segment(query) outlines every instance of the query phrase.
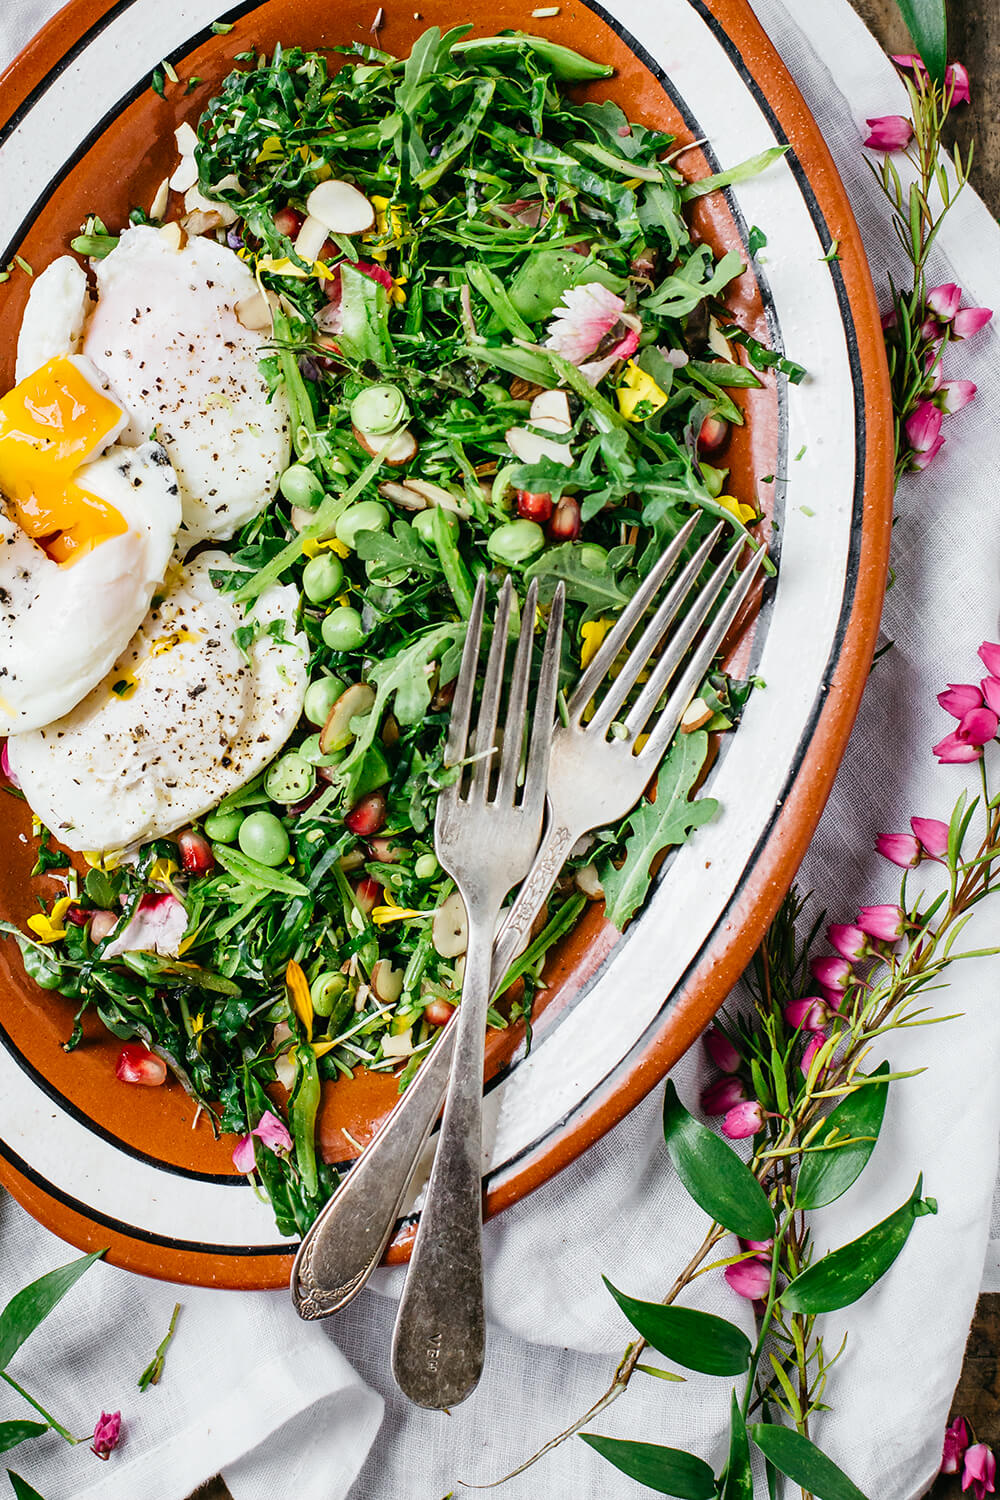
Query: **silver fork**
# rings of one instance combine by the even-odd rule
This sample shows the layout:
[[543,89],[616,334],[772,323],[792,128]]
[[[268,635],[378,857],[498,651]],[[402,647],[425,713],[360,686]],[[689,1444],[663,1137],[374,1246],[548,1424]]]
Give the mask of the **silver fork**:
[[510,577],[501,588],[470,757],[470,728],[482,629],[485,581],[479,581],[469,622],[447,738],[445,765],[460,766],[469,756],[472,768],[439,794],[435,818],[435,848],[440,865],[453,877],[467,911],[468,937],[461,1002],[455,1024],[454,1054],[435,1160],[394,1331],[391,1362],[397,1383],[410,1400],[425,1407],[446,1408],[465,1399],[478,1382],[486,1349],[481,1237],[483,1060],[494,938],[503,901],[531,866],[542,831],[560,657],[564,591],[558,589],[550,613],[523,773],[519,787],[528,723],[529,680],[538,588],[532,582],[525,601],[501,742],[497,734],[512,592]]
[[[741,607],[757,575],[764,552],[755,555],[699,641],[683,677],[655,721],[656,745],[650,740],[639,758],[633,755],[634,741],[606,740],[606,727],[660,646],[655,668],[661,693],[698,637],[743,547],[738,542],[715,571],[673,635],[669,633],[722,531],[717,526],[680,574],[632,650],[629,660],[589,724],[581,715],[685,551],[697,521],[695,516],[679,533],[637,591],[589,665],[572,696],[570,722],[555,731],[549,777],[549,813],[545,836],[494,945],[492,983],[495,996],[551,889],[566,855],[578,838],[603,822],[623,817],[636,802]],[[395,1227],[412,1176],[439,1113],[449,1073],[455,1033],[454,1022],[447,1027],[385,1124],[366,1148],[302,1242],[293,1267],[290,1289],[298,1311],[306,1320],[331,1316],[356,1296],[379,1263]]]

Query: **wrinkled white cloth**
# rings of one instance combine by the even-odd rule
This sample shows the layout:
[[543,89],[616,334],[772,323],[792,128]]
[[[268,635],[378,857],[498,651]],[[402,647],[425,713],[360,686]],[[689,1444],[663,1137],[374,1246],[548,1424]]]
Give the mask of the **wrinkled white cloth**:
[[[128,1440],[106,1466],[51,1436],[9,1457],[48,1500],[178,1500],[220,1468],[235,1499],[439,1500],[460,1482],[495,1479],[584,1411],[605,1388],[629,1331],[599,1282],[602,1270],[632,1294],[660,1295],[701,1238],[705,1222],[669,1171],[659,1126],[658,1089],[625,1122],[558,1178],[486,1228],[491,1346],[488,1368],[477,1393],[449,1417],[411,1408],[393,1389],[388,1372],[395,1272],[326,1328],[299,1324],[282,1294],[243,1295],[171,1289],[99,1265],[11,1366],[75,1432],[89,1429],[100,1407],[124,1411]],[[864,1180],[815,1226],[819,1248],[848,1241],[906,1199],[920,1170],[941,1211],[919,1221],[892,1275],[827,1330],[831,1352],[849,1329],[848,1347],[830,1382],[832,1413],[816,1424],[816,1437],[874,1500],[910,1500],[924,1492],[937,1468],[942,1433],[987,1252],[1000,1100],[995,1084],[1000,1044],[996,960],[981,960],[958,971],[939,1006],[961,1018],[894,1037],[885,1049],[896,1069],[926,1068],[918,1078],[893,1087],[882,1137]],[[874,832],[906,830],[909,815],[946,816],[966,773],[935,766],[928,747],[951,726],[934,702],[943,683],[977,678],[976,645],[998,635],[1000,592],[998,332],[994,327],[949,353],[947,374],[978,381],[977,403],[947,423],[947,448],[926,475],[908,478],[900,495],[884,632],[896,644],[873,672],[853,739],[800,880],[836,918],[849,921],[858,903],[892,899],[893,875],[871,852]],[[891,67],[845,0],[754,0],[755,8],[821,124],[851,196],[881,292],[898,261],[886,213],[858,150],[863,118],[905,110],[903,91]],[[595,1424],[598,1431],[693,1449],[716,1463],[722,1458],[728,1401],[727,1383],[695,1375],[683,1386],[637,1377],[629,1393]],[[933,276],[960,282],[970,303],[1000,306],[1000,232],[981,203],[967,191],[939,241]],[[628,1500],[637,1487],[574,1439],[501,1491],[513,1500]],[[63,1247],[7,1200],[2,1203],[0,1298],[67,1256]],[[0,16],[1,63],[57,8],[53,0],[8,0]],[[162,1386],[140,1396],[134,1384],[165,1329],[176,1297],[184,1306]],[[684,1300],[736,1320],[747,1311],[717,1274],[708,1274]],[[697,1051],[674,1070],[681,1096],[693,1103],[705,1078]],[[987,1285],[1000,1285],[1000,1239],[989,1245]],[[973,939],[983,945],[999,925],[987,918]]]

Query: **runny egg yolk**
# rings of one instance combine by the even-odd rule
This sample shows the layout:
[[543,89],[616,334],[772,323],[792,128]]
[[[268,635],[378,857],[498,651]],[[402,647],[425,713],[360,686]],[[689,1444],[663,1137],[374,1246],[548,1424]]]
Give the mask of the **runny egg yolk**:
[[121,409],[87,379],[86,375],[69,356],[57,356],[0,398],[0,491],[7,498],[14,521],[59,565],[69,564],[109,539],[127,531],[127,523],[117,510],[78,484],[73,476],[89,459],[97,454],[122,417]]

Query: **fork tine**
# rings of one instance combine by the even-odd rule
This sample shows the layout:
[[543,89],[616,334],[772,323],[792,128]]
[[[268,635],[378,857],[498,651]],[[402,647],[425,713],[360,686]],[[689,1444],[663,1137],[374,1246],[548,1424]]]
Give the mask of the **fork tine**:
[[520,632],[513,669],[504,729],[503,743],[496,797],[498,803],[505,804],[513,802],[525,737],[526,710],[537,603],[537,582],[533,580],[529,588],[522,614]]
[[485,599],[485,579],[481,576],[477,584],[469,617],[455,694],[453,700],[444,759],[445,765],[455,765],[466,756],[469,725],[477,673]]
[[723,530],[725,524],[720,522],[705,540],[666,595],[638,641],[631,650],[618,676],[611,682],[605,695],[597,707],[589,728],[604,732],[616,716],[685,600],[689,595]]
[[633,738],[641,732],[643,726],[653,712],[678,666],[689,649],[732,573],[746,543],[741,536],[726,555],[697,596],[676,633],[672,635],[652,671],[649,679],[624,720],[625,725]]
[[554,725],[562,642],[562,631],[565,601],[565,586],[561,581],[556,588],[550,612],[534,709],[532,734],[521,804],[526,807],[539,804],[545,796],[548,779],[551,747]]
[[683,551],[700,517],[699,511],[684,526],[639,587],[582,675],[568,701],[568,709],[571,717],[582,713],[599,685],[604,678],[661,585]]
[[683,675],[658,718],[640,755],[655,763],[664,753],[686,709],[744,602],[759,572],[767,550],[760,547],[738,579],[704,636]]
[[511,580],[508,575],[500,591],[475,731],[475,760],[469,797],[485,800],[492,775],[498,714],[507,644],[512,589]]

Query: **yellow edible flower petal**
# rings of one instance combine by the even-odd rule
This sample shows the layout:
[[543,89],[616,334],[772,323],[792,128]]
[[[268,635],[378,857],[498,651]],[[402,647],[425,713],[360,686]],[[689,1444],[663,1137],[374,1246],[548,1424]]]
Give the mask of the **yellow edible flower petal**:
[[265,139],[255,159],[255,164],[261,164],[283,159],[284,153],[280,137],[276,135],[271,135]]
[[597,652],[614,623],[611,618],[602,617],[596,620],[585,622],[580,629],[581,640],[580,659],[580,668],[586,668]]
[[657,410],[667,402],[668,396],[650,375],[639,367],[634,361],[628,360],[625,374],[616,392],[620,411],[627,420],[638,421],[644,419],[636,414],[636,409],[641,404],[648,404],[652,412]]
[[87,864],[92,868],[108,871],[115,869],[120,863],[123,852],[122,850],[112,851],[85,851],[83,856]]
[[734,496],[723,494],[717,497],[716,503],[745,525],[749,524],[756,519],[757,514],[755,508],[740,502]]
[[395,920],[407,920],[432,915],[410,908],[406,908],[395,905],[380,905],[373,908],[371,915],[373,922],[380,927]]
[[294,1010],[305,1028],[308,1036],[312,1037],[314,1018],[314,1012],[309,985],[302,968],[295,960],[290,960],[286,968],[285,981]]
[[345,544],[336,538],[321,541],[315,538],[307,538],[302,545],[303,555],[310,560],[324,550],[329,550],[342,559],[348,558],[351,549]]
[[162,885],[172,893],[177,895],[172,882],[172,878],[178,871],[179,867],[176,861],[169,858],[161,857],[156,859],[150,869],[149,878],[152,883]]
[[67,911],[73,904],[73,897],[66,896],[55,901],[49,913],[37,913],[27,918],[27,925],[41,943],[46,944],[60,940],[67,935],[63,920]]

